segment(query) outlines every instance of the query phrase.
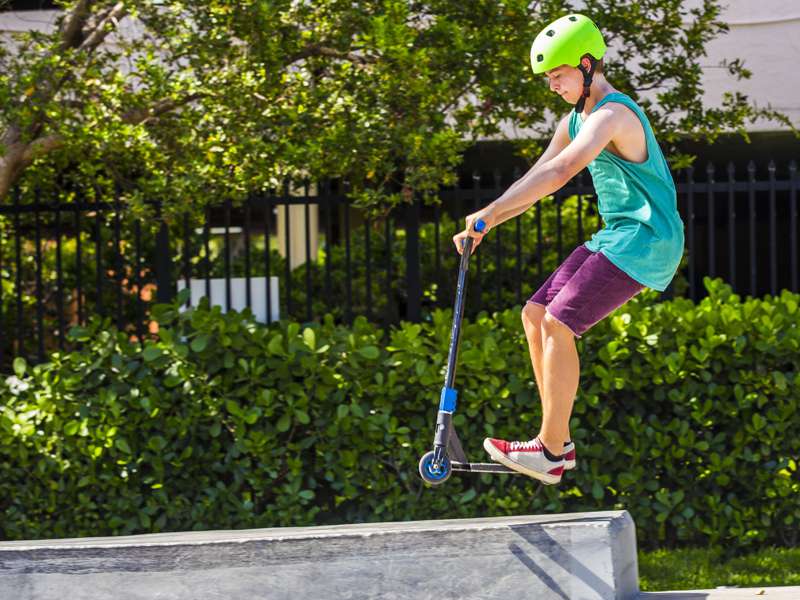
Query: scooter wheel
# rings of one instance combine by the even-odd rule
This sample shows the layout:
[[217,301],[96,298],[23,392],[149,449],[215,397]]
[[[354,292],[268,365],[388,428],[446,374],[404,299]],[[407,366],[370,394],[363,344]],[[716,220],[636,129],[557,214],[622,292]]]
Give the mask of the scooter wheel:
[[431,451],[422,456],[419,462],[419,472],[423,480],[432,485],[437,485],[445,482],[450,476],[452,472],[450,462],[446,457],[438,467],[434,469],[433,461],[435,452]]

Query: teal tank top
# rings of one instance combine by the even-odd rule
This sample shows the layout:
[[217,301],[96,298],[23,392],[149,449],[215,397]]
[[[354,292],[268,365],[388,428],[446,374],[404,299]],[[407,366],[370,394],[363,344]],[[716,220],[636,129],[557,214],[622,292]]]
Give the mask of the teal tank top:
[[[676,191],[670,170],[646,116],[640,107],[628,96],[619,92],[613,92],[602,98],[591,112],[608,102],[616,102],[627,106],[639,117],[645,133],[648,157],[643,163],[634,163],[619,157],[605,149],[588,165],[598,200],[598,208],[605,226],[584,243],[591,252],[600,252],[625,273],[641,284],[659,291],[664,291],[674,277],[682,257],[684,246],[684,226],[677,209]],[[569,135],[571,140],[577,136],[583,122],[580,115],[572,111],[569,122]]]

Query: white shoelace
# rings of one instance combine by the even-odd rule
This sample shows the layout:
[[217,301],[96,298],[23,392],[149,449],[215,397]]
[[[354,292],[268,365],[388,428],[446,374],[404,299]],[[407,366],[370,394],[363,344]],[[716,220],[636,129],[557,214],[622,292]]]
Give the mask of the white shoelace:
[[510,447],[511,451],[520,450],[528,450],[540,447],[539,441],[535,437],[535,439],[523,442],[516,441],[511,442]]

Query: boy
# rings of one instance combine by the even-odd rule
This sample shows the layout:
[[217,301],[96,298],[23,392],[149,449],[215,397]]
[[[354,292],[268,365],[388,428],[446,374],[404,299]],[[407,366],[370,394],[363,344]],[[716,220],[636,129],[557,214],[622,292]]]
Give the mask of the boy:
[[[511,441],[487,438],[483,444],[492,459],[547,484],[558,484],[565,469],[575,468],[575,447],[570,439],[569,420],[581,370],[574,340],[646,287],[664,291],[677,270],[684,248],[683,224],[677,211],[676,194],[671,174],[645,114],[631,98],[615,90],[603,75],[602,60],[607,47],[597,26],[585,16],[572,13],[549,24],[534,40],[530,54],[534,74],[546,74],[550,89],[576,108],[561,120],[547,149],[534,166],[499,198],[466,218],[466,229],[452,238],[460,254],[465,237],[473,237],[473,251],[491,228],[527,210],[540,199],[557,191],[587,166],[592,176],[604,228],[576,248],[525,304],[521,315],[544,413],[539,433],[530,441]],[[487,223],[482,234],[472,230],[477,218]]]

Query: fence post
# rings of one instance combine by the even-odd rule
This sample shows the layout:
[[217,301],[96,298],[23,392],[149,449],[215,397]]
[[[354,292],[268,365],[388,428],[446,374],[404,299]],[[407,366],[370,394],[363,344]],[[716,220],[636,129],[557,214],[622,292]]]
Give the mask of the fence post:
[[167,303],[171,302],[174,296],[174,292],[172,278],[172,254],[170,246],[170,239],[168,227],[161,217],[161,210],[159,204],[158,211],[158,218],[160,222],[160,226],[156,236],[156,256],[155,273],[157,290],[156,295],[156,299],[158,303]]
[[420,207],[420,202],[418,197],[415,193],[406,208],[406,252],[407,274],[407,310],[406,319],[412,322],[419,322],[421,318],[421,281],[419,247]]

